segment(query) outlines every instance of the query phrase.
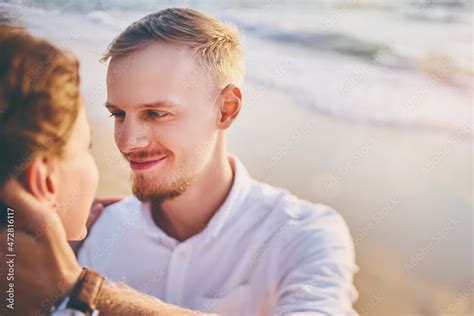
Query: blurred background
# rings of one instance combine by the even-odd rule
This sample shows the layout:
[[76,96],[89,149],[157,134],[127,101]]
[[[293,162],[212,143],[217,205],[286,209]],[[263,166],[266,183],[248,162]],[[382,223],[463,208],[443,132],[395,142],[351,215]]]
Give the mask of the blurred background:
[[92,125],[94,142],[93,150],[101,175],[98,196],[117,196],[130,194],[129,171],[115,147],[113,139],[113,120],[103,106],[106,99],[105,82],[106,64],[99,63],[99,58],[111,40],[129,24],[147,14],[171,6],[191,7],[232,23],[240,29],[247,58],[247,74],[243,90],[244,106],[240,116],[229,132],[229,151],[240,157],[253,177],[277,186],[286,187],[297,196],[336,208],[348,222],[356,247],[357,263],[360,268],[355,283],[360,295],[355,307],[361,315],[472,315],[474,284],[473,257],[473,78],[473,1],[469,0],[390,0],[224,1],[180,1],[112,0],[94,1],[27,0],[23,1],[0,1],[0,9],[7,9],[12,19],[20,21],[35,35],[46,38],[77,55],[81,61],[82,89],[88,115]]

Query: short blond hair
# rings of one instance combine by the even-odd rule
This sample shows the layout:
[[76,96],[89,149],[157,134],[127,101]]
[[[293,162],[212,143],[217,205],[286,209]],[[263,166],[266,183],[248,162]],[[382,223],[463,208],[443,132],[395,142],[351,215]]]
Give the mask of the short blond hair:
[[241,49],[238,29],[231,24],[222,22],[198,11],[186,8],[169,8],[149,15],[133,23],[124,30],[109,46],[101,61],[106,61],[115,57],[127,55],[136,51],[151,43],[156,41],[189,47],[200,65],[213,76],[218,85],[226,85],[230,83],[241,85],[245,72],[244,57]]

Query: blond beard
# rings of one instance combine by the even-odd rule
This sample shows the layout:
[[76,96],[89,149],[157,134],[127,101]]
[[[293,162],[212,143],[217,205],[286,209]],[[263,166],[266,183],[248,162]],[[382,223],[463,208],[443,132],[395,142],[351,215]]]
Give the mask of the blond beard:
[[149,178],[145,175],[132,175],[132,191],[135,196],[142,202],[151,200],[156,201],[162,201],[176,197],[180,195],[186,191],[192,183],[196,177],[192,176],[185,178],[178,179],[169,184],[163,182],[159,183],[155,180]]

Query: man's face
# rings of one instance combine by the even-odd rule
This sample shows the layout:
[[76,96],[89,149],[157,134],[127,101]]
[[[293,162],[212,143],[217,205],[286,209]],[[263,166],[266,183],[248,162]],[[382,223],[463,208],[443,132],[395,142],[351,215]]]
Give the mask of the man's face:
[[115,141],[120,151],[129,163],[132,170],[133,192],[140,200],[161,199],[176,196],[185,191],[206,165],[213,154],[217,138],[218,108],[215,103],[220,91],[203,70],[199,67],[188,49],[167,44],[153,43],[140,50],[127,55],[113,58],[108,68],[107,81],[108,100],[106,106],[115,118]]

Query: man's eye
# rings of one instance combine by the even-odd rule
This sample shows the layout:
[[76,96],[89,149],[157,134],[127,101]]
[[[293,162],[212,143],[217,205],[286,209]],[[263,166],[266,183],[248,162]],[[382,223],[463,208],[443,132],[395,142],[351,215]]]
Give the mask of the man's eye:
[[168,113],[159,111],[148,111],[148,116],[151,118],[160,118],[168,115]]
[[122,118],[126,115],[125,114],[123,111],[113,111],[115,112],[111,112],[111,115],[110,113],[109,117]]

